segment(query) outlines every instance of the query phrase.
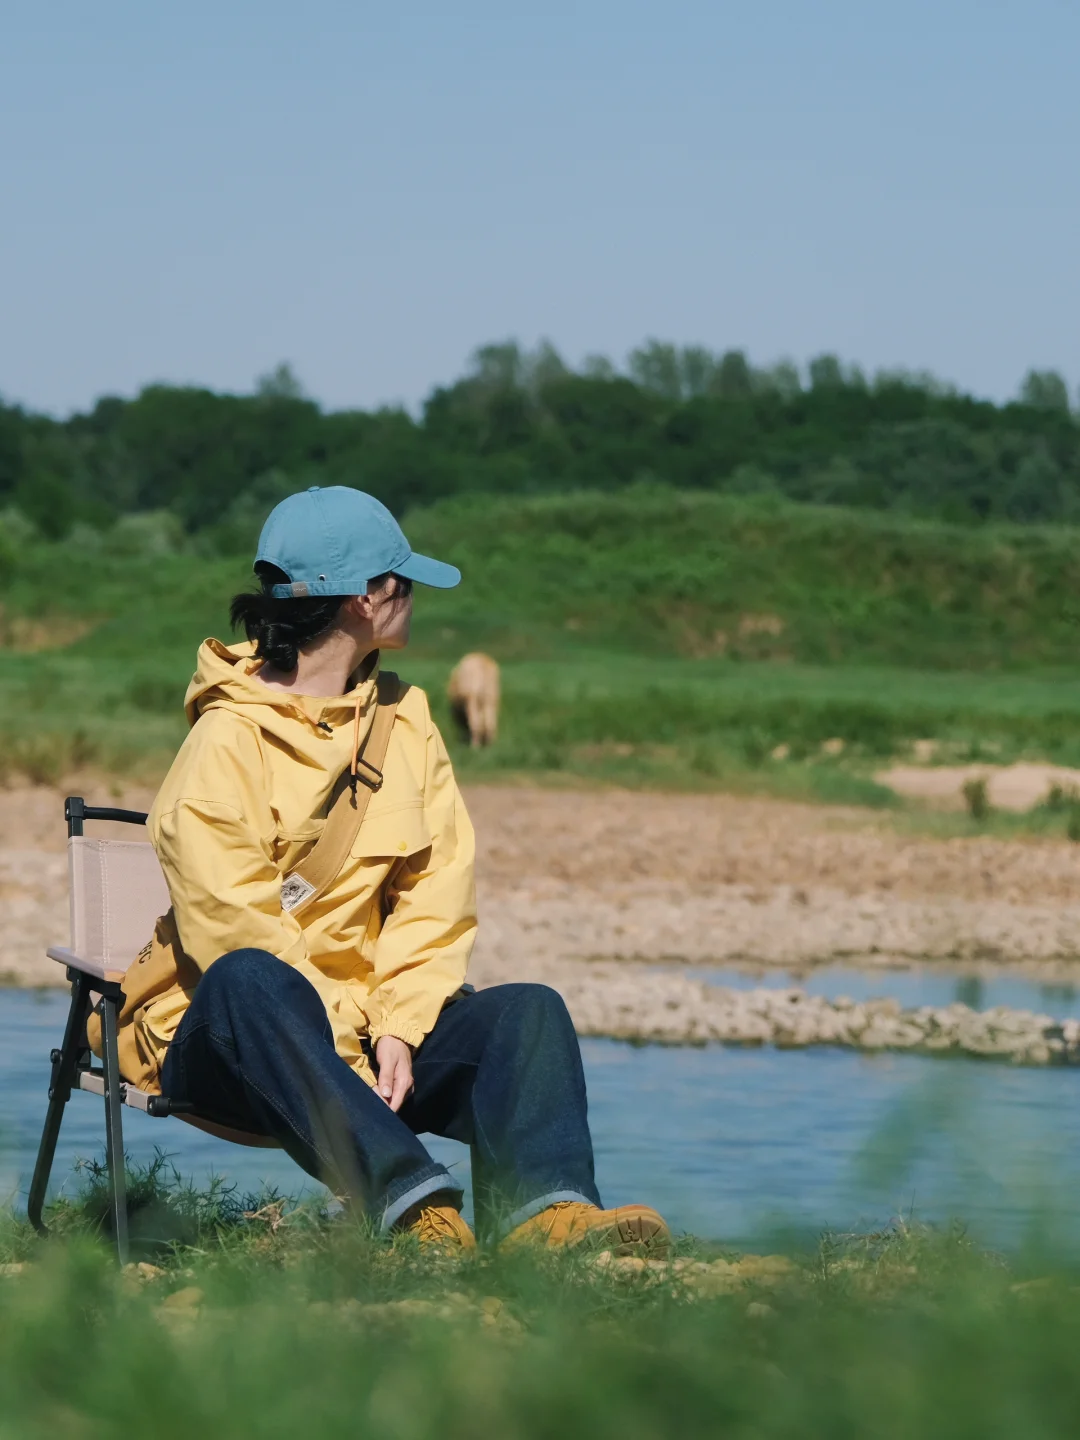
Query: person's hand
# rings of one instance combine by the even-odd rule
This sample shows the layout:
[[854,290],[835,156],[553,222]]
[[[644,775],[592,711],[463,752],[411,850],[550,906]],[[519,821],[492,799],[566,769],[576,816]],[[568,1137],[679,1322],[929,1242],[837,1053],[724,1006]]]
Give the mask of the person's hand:
[[375,1050],[378,1072],[377,1092],[384,1100],[395,1113],[413,1088],[412,1057],[410,1046],[395,1036],[385,1035],[376,1040]]

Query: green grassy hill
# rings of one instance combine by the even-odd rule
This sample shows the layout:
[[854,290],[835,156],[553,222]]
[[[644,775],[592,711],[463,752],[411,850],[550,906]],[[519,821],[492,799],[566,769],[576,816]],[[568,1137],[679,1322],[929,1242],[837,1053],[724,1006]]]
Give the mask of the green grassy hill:
[[[413,545],[459,563],[466,577],[457,592],[418,592],[413,645],[399,668],[431,690],[438,711],[449,665],[466,649],[486,648],[504,664],[505,718],[500,744],[488,754],[458,756],[467,775],[561,772],[629,783],[739,785],[840,798],[884,799],[866,776],[881,757],[903,752],[914,738],[938,737],[954,755],[1037,755],[1080,763],[1080,676],[1074,668],[1080,617],[1080,531],[1067,527],[956,527],[855,511],[643,488],[626,492],[502,500],[476,495],[414,513],[405,524]],[[122,523],[114,533],[45,544],[0,534],[0,737],[5,768],[51,777],[82,761],[158,772],[183,734],[180,700],[200,638],[225,632],[228,597],[249,580],[248,560],[204,556],[169,534]],[[826,740],[843,740],[842,754],[822,754]]]
[[619,495],[583,494],[507,502],[475,497],[434,507],[410,517],[412,543],[451,555],[467,575],[466,586],[420,611],[427,644],[447,622],[509,658],[594,645],[645,655],[718,656],[818,663],[867,662],[950,669],[1026,668],[1072,664],[1080,628],[1080,528],[1010,526],[960,527],[828,507],[766,502],[662,489],[640,489]]

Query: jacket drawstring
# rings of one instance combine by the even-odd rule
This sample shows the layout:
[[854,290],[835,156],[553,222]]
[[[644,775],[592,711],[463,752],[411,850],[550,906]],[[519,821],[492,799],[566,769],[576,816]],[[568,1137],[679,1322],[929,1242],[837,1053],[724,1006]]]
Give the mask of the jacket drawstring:
[[358,693],[355,703],[354,712],[352,757],[350,768],[350,789],[355,804],[358,779],[358,770],[360,734],[361,697]]

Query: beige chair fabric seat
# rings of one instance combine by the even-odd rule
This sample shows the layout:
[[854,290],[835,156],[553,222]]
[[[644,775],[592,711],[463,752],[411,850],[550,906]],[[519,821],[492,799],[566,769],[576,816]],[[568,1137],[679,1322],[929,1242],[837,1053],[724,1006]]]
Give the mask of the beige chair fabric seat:
[[[178,1108],[166,1097],[149,1095],[121,1078],[116,1050],[117,1019],[123,1002],[122,983],[127,970],[171,904],[166,882],[152,846],[148,842],[91,838],[82,833],[83,820],[115,820],[144,825],[145,814],[86,806],[81,797],[67,797],[64,811],[69,824],[70,946],[49,946],[47,956],[65,966],[72,985],[72,999],[62,1048],[54,1051],[48,1110],[28,1202],[28,1216],[37,1229],[44,1231],[42,1212],[63,1110],[73,1089],[101,1096],[105,1100],[106,1146],[117,1247],[123,1261],[127,1254],[127,1226],[121,1112],[123,1105],[160,1118],[170,1114],[214,1136],[248,1146],[277,1147],[269,1137],[236,1130]],[[86,1026],[91,1008],[102,1006],[103,1069],[95,1070],[87,1043]]]

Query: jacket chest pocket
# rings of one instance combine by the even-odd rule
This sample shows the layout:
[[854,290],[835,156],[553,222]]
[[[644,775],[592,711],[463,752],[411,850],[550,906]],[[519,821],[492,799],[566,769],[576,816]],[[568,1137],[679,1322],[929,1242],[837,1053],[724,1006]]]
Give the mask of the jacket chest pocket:
[[350,850],[353,858],[375,858],[388,857],[400,860],[407,859],[430,846],[432,837],[426,819],[422,798],[383,809],[371,808],[365,817]]
[[271,840],[272,858],[278,869],[285,873],[292,869],[304,855],[310,852],[319,839],[325,826],[325,820],[319,819],[288,831],[278,830]]

